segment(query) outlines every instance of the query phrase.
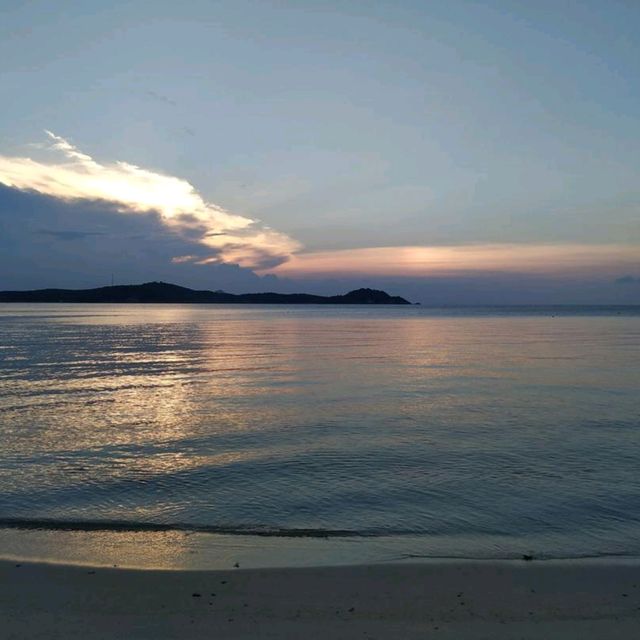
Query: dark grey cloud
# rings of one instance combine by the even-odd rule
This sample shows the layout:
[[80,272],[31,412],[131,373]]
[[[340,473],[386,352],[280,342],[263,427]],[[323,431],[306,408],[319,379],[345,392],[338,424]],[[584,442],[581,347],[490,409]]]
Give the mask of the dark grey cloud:
[[65,200],[31,191],[15,189],[0,184],[0,289],[36,288],[53,286],[66,287],[96,286],[110,282],[112,272],[116,281],[122,283],[161,279],[199,288],[225,289],[229,291],[258,291],[263,289],[263,280],[250,270],[227,264],[212,264],[172,263],[172,258],[184,255],[205,258],[212,257],[212,249],[199,243],[197,233],[193,239],[168,229],[157,212],[137,213],[122,213],[122,206],[99,200]]
[[82,239],[87,237],[99,235],[104,235],[104,232],[96,231],[91,232],[75,230],[59,230],[41,229],[39,233],[50,236],[57,239],[66,241]]
[[615,282],[617,284],[627,285],[628,284],[640,284],[640,277],[634,277],[630,275],[626,275],[616,279]]

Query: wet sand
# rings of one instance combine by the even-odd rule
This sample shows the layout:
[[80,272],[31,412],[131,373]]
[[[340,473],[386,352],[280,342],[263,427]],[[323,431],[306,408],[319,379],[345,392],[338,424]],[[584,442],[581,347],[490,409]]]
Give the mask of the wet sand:
[[0,637],[4,639],[129,639],[202,638],[249,639],[264,638],[347,639],[356,638],[385,639],[441,638],[478,639],[627,639],[640,636],[640,562],[559,562],[513,562],[445,561],[428,563],[287,569],[253,569],[231,568],[226,571],[179,571],[126,569],[2,561],[0,565]]

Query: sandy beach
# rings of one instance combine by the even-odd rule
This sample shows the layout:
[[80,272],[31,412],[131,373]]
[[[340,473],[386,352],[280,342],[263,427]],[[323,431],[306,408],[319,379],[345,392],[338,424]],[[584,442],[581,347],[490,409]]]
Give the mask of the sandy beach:
[[227,571],[178,571],[142,570],[3,561],[0,565],[0,635],[3,639],[74,638],[112,639],[183,638],[332,638],[409,639],[413,638],[570,639],[630,639],[640,634],[640,564],[633,562],[504,562],[444,561],[424,563],[302,569],[253,569],[233,568]]

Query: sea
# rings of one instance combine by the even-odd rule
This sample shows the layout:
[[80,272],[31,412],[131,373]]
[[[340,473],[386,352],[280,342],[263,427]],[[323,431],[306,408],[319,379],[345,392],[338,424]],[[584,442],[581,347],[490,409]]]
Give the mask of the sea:
[[0,312],[0,556],[128,564],[137,566],[196,567],[240,559],[253,565],[393,561],[423,558],[558,558],[640,556],[640,307],[508,307],[432,308],[421,306],[2,304]]

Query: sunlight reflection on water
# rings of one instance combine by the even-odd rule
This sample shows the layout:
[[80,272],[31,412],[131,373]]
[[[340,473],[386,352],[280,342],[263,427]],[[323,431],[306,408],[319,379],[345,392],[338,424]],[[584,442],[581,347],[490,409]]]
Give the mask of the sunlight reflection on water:
[[461,313],[446,314],[417,308],[306,308],[214,306],[4,305],[0,310],[0,520],[150,523],[210,528],[338,530],[370,535],[413,535],[437,553],[446,537],[458,536],[461,553],[513,552],[509,540],[550,554],[640,552],[640,410],[640,316]]

